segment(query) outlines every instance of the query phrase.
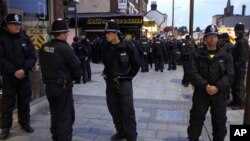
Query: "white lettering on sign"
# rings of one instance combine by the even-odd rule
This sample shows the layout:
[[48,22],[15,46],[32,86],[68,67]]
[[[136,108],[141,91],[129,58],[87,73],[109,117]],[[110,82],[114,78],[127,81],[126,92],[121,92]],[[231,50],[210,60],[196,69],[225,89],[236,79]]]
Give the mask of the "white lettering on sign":
[[44,51],[50,53],[54,53],[55,48],[53,47],[49,47],[45,46],[44,49]]

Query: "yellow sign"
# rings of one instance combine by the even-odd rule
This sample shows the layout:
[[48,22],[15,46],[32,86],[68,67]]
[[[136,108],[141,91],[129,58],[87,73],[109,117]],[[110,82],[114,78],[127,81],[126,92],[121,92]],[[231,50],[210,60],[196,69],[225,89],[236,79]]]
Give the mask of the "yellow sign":
[[235,35],[234,28],[232,27],[221,27],[223,28],[218,28],[218,32],[221,33],[228,33],[230,40],[231,43],[235,44],[235,40],[236,36]]
[[44,34],[42,29],[36,28],[32,29],[30,29],[29,28],[28,33],[35,48],[37,50],[41,48],[42,44],[44,44],[46,40],[46,34]]
[[155,26],[155,21],[143,21],[143,26],[147,27],[151,27]]

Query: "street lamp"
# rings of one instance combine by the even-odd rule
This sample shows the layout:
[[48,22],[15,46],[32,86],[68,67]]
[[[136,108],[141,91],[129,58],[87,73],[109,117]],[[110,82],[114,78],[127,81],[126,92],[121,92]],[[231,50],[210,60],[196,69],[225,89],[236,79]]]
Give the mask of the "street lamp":
[[79,0],[72,0],[74,1],[75,11],[74,10],[75,14],[75,37],[76,37],[79,35],[77,34],[78,32],[77,28],[78,30],[78,25],[77,14],[77,3],[79,3]]

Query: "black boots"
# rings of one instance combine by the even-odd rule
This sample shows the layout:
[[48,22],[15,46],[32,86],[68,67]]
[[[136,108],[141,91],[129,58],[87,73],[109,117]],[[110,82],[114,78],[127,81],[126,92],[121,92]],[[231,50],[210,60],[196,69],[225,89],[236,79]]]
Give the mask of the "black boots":
[[122,135],[118,133],[114,134],[111,138],[111,141],[118,141],[121,140],[126,138]]
[[9,128],[6,128],[2,129],[2,131],[0,135],[0,140],[4,140],[7,139],[10,133],[10,129]]
[[34,129],[29,125],[24,125],[26,126],[21,126],[21,129],[28,133],[30,133],[34,132]]

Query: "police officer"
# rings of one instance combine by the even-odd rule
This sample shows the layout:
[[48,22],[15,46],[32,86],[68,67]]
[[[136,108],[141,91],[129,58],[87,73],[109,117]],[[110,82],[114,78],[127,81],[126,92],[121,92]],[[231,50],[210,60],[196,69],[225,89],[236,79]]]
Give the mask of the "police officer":
[[2,117],[1,121],[2,123],[2,131],[0,137],[2,140],[7,138],[10,132],[10,129],[12,125],[12,113],[15,108],[16,100],[17,97],[18,121],[22,129],[28,133],[32,133],[34,131],[30,125],[30,109],[29,105],[31,98],[32,93],[31,89],[31,85],[29,76],[29,72],[31,71],[34,66],[36,62],[36,55],[34,47],[31,41],[28,36],[21,31],[21,23],[20,18],[16,13],[12,13],[7,16],[5,20],[6,24],[6,28],[3,32],[0,39],[0,67],[3,77],[3,98],[2,109],[1,113]]
[[192,39],[191,35],[186,35],[185,38],[185,44],[184,42],[181,48],[181,55],[183,67],[184,75],[183,74],[182,84],[183,86],[188,87],[189,83],[189,77],[190,65],[190,61],[192,54],[194,50],[193,44],[192,43]]
[[[73,41],[74,45],[73,43],[72,46],[77,56],[81,63],[82,73],[83,74],[82,77],[82,82],[85,83],[87,82],[87,72],[86,65],[88,57],[88,51],[85,45],[81,43],[80,42],[78,38],[77,38],[77,42],[76,39],[76,38],[72,38],[75,39],[74,43]],[[81,75],[75,82],[76,84],[80,84],[81,79]]]
[[177,42],[175,38],[173,38],[173,40],[169,42],[168,46],[167,46],[169,58],[169,61],[168,70],[172,70],[170,69],[175,70],[176,70],[176,58],[177,54],[176,56],[177,48]]
[[141,39],[138,43],[138,49],[140,57],[141,63],[141,72],[147,72],[149,71],[148,64],[148,57],[150,50],[150,46],[146,37],[144,36],[143,35]]
[[161,72],[163,72],[164,66],[164,57],[165,49],[164,44],[160,39],[160,35],[157,35],[156,39],[154,40],[152,45],[153,47],[154,60],[155,64],[155,71],[158,71],[160,69]]
[[91,81],[91,68],[90,64],[91,56],[92,48],[90,43],[87,37],[86,38],[86,34],[87,33],[84,32],[80,33],[80,47],[81,45],[83,49],[84,47],[87,54],[85,55],[87,55],[85,61],[86,74],[82,74],[85,75],[86,75],[86,81]]
[[228,105],[233,107],[231,108],[236,110],[239,109],[244,109],[245,103],[245,91],[246,93],[244,81],[245,81],[246,68],[246,64],[248,60],[248,56],[249,52],[248,42],[244,37],[245,32],[245,28],[244,24],[240,23],[236,24],[234,29],[237,38],[236,39],[236,44],[234,45],[232,53],[234,61],[234,69],[235,73],[234,80],[232,87],[232,92],[233,100]]
[[75,118],[74,105],[72,91],[73,84],[72,81],[80,77],[82,73],[79,60],[75,54],[71,46],[66,42],[68,35],[68,27],[67,23],[63,20],[59,18],[53,22],[51,34],[54,36],[54,39],[44,44],[39,51],[39,56],[40,62],[43,81],[46,86],[46,95],[48,99],[51,115],[51,128],[50,128],[52,135],[52,139],[55,141],[72,141],[72,128]]
[[201,134],[204,121],[206,117],[206,114],[210,106],[210,110],[212,118],[213,141],[223,141],[225,137],[227,132],[226,123],[227,118],[226,115],[226,105],[225,94],[227,94],[232,83],[234,73],[233,66],[233,60],[231,55],[224,50],[217,47],[216,45],[218,41],[218,31],[216,25],[209,25],[205,30],[204,40],[205,44],[205,47],[197,50],[192,56],[191,62],[190,83],[195,87],[193,97],[193,103],[192,107],[190,111],[190,118],[189,122],[188,133],[189,141],[198,141]]
[[222,48],[227,51],[227,52],[231,54],[232,53],[233,45],[230,41],[230,37],[229,37],[228,33],[223,33],[219,35],[219,37],[218,46]]
[[112,136],[110,140],[114,141],[126,138],[129,141],[136,141],[137,137],[136,124],[135,113],[133,101],[132,79],[136,75],[140,68],[138,51],[134,45],[130,41],[122,40],[121,35],[118,24],[115,21],[111,20],[106,23],[105,34],[107,42],[102,48],[102,58],[104,65],[104,69],[103,74],[106,81],[106,96],[108,108],[112,116],[115,126],[117,133]]

